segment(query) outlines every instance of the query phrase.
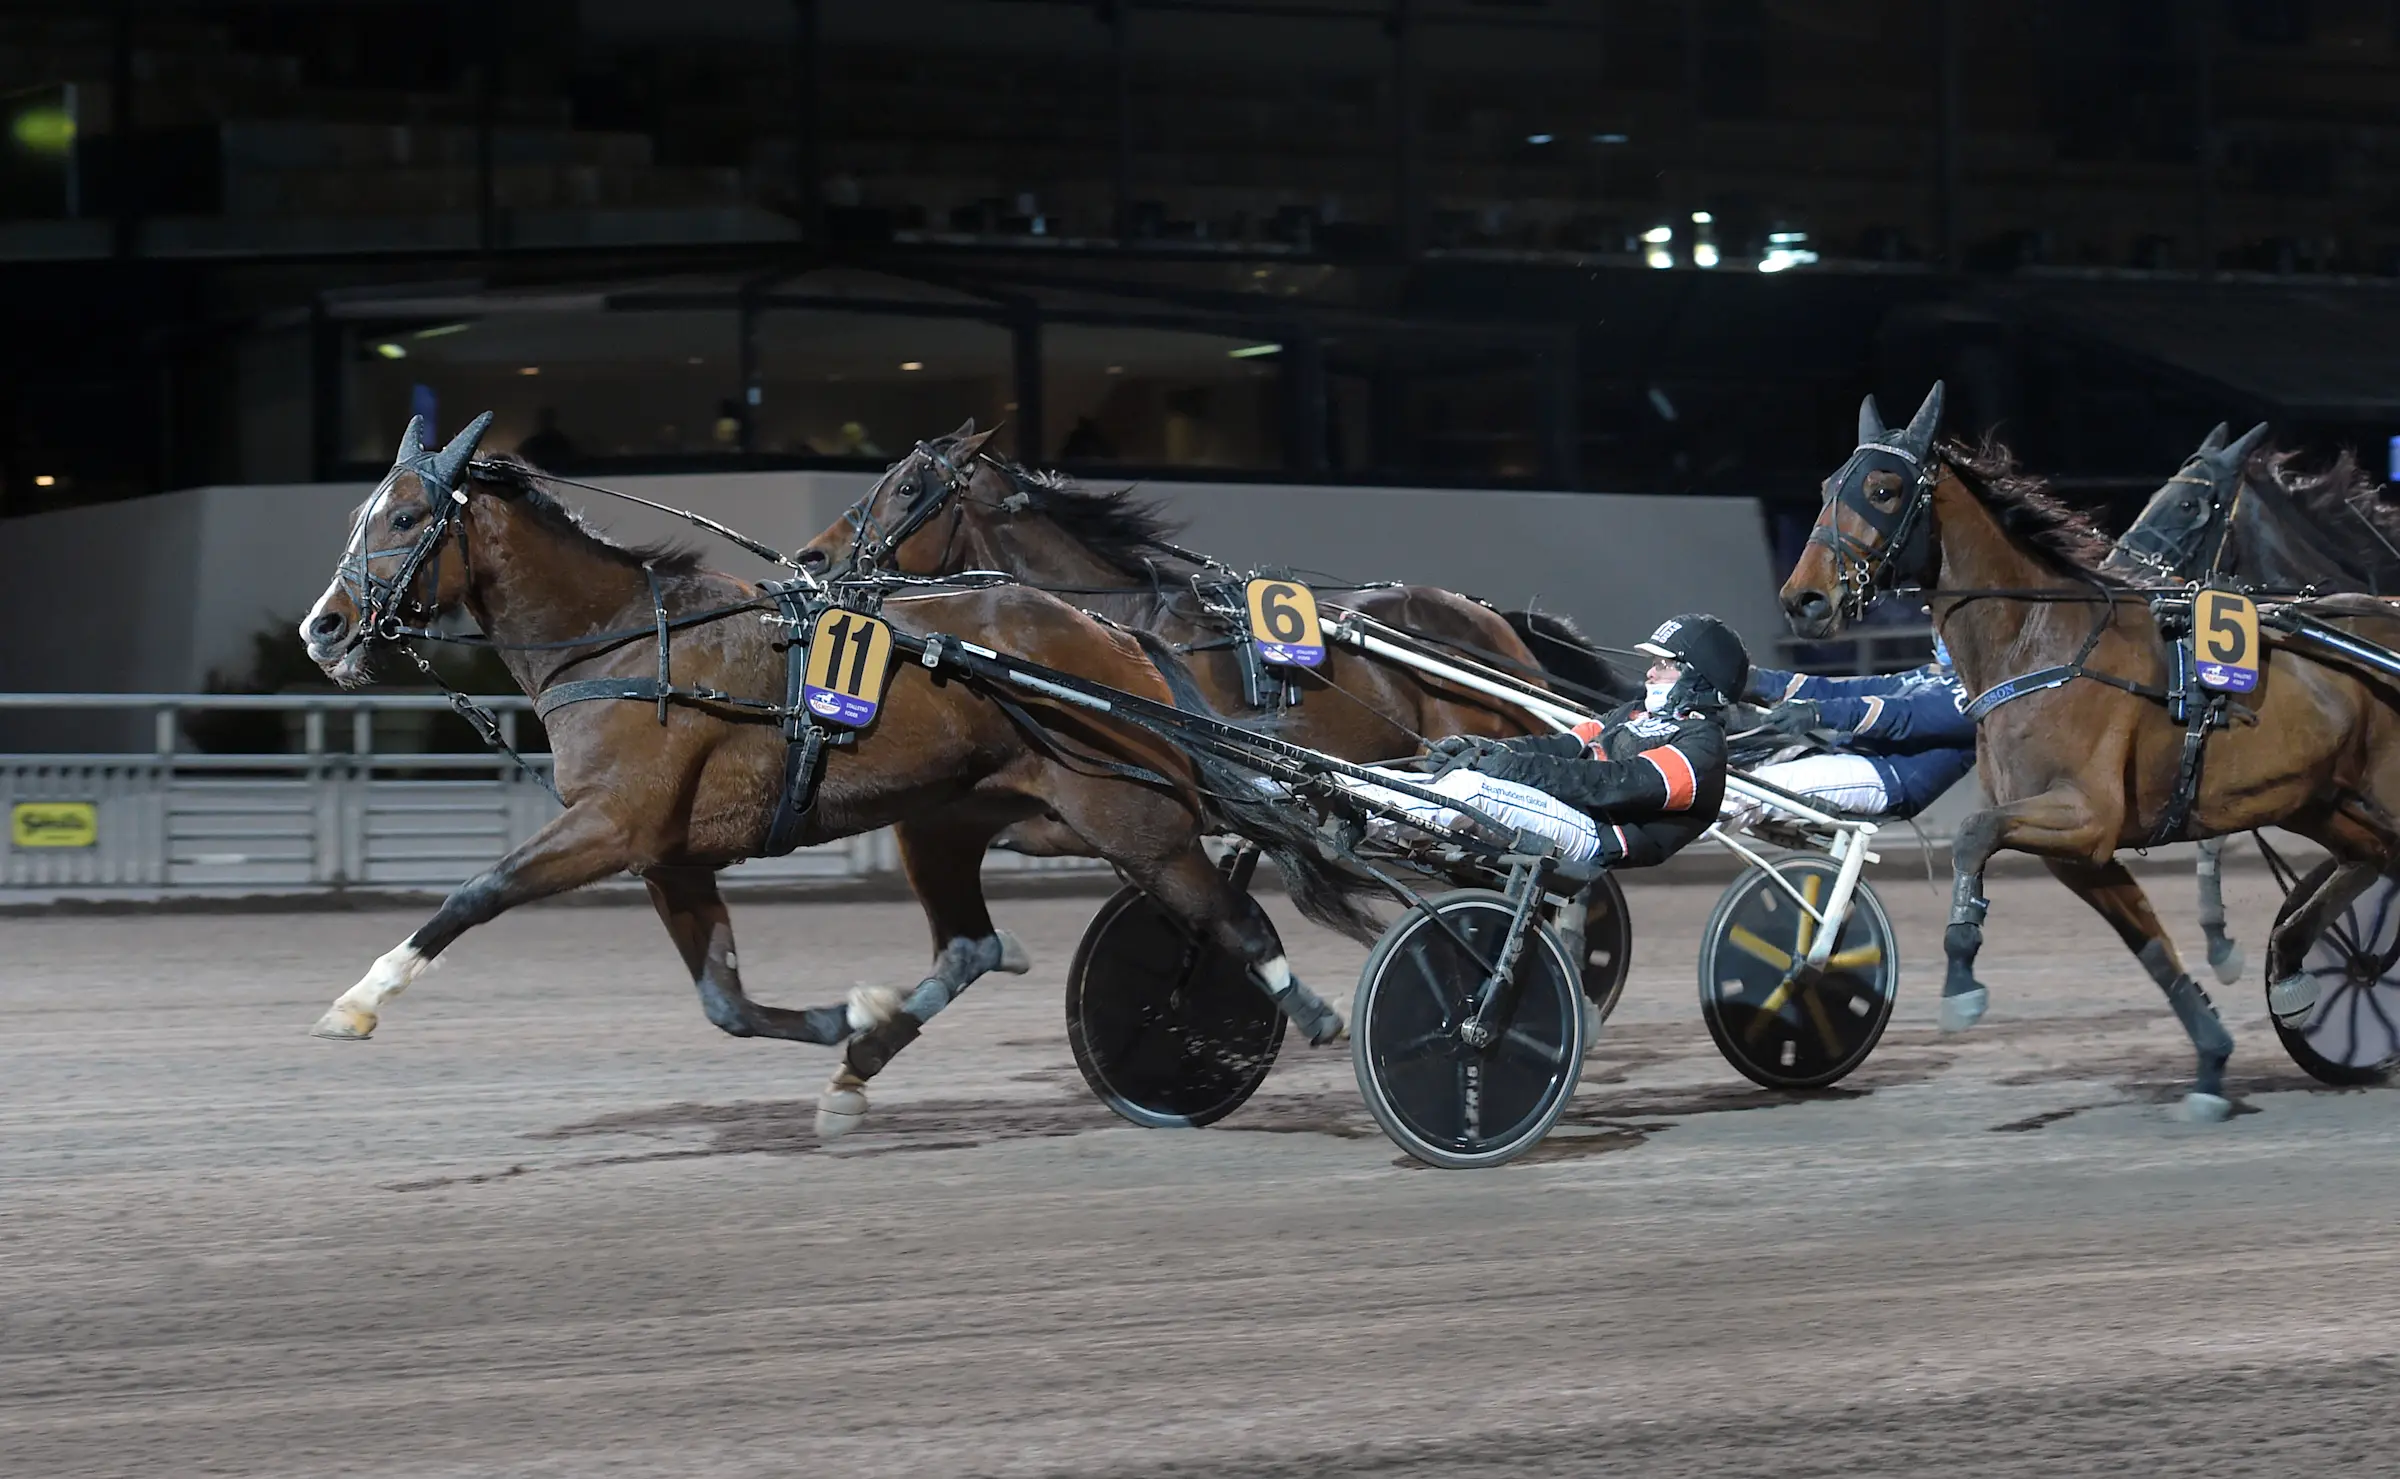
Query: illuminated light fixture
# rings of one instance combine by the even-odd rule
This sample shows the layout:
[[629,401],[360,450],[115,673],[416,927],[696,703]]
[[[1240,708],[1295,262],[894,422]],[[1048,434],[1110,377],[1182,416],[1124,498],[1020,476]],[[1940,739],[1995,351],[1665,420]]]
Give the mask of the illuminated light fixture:
[[1265,343],[1229,350],[1228,357],[1238,359],[1250,359],[1275,355],[1280,353],[1282,346],[1278,343]]
[[1796,246],[1807,241],[1807,233],[1802,231],[1780,231],[1770,233],[1767,239],[1772,246]]
[[517,372],[522,376],[528,377],[537,376],[541,373],[540,366],[522,366]]
[[1665,245],[1673,240],[1673,227],[1661,225],[1642,232],[1641,241],[1653,245]]
[[43,474],[34,476],[33,482],[36,487],[48,488],[54,486],[57,480],[53,475]]
[[696,355],[687,357],[687,365],[694,366],[702,366],[705,362],[705,357]]
[[1713,214],[1706,211],[1696,211],[1691,214],[1690,218],[1693,223],[1699,225],[1713,224]]
[[898,367],[901,372],[918,372],[924,368],[923,362],[912,360],[911,361],[901,362]]
[[1758,270],[1764,273],[1777,273],[1796,266],[1812,264],[1819,260],[1817,253],[1811,250],[1777,247],[1764,254],[1758,265]]
[[1110,365],[1105,368],[1105,374],[1111,376],[1122,376],[1125,372],[1125,367],[1121,365]]
[[471,328],[473,324],[466,322],[457,322],[432,327],[417,331],[411,336],[419,341],[444,337],[464,332]]
[[1551,144],[1555,137],[1548,133],[1538,133],[1526,136],[1526,144],[1537,146]]
[[1605,132],[1592,135],[1591,140],[1594,144],[1609,145],[1622,145],[1630,142],[1629,135],[1618,132]]
[[36,107],[19,114],[13,121],[10,132],[16,143],[29,152],[38,154],[65,155],[72,149],[76,135],[75,119],[63,109],[52,107]]
[[407,351],[397,342],[383,341],[374,346],[375,353],[387,360],[399,360],[405,358]]
[[1692,252],[1693,262],[1696,267],[1705,269],[1717,267],[1720,259],[1718,250],[1713,243],[1703,241],[1695,245]]
[[1663,247],[1652,246],[1645,255],[1645,261],[1649,267],[1660,270],[1671,269],[1674,265],[1674,253]]

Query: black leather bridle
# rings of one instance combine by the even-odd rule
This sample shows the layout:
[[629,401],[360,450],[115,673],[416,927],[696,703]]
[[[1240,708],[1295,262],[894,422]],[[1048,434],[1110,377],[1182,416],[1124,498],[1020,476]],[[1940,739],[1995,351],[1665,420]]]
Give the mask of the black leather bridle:
[[[420,594],[419,586],[428,576],[438,596],[440,551],[454,531],[465,560],[467,468],[475,447],[493,419],[486,411],[446,447],[431,451],[424,446],[422,417],[412,418],[392,469],[366,501],[335,575],[358,609],[359,636],[394,640],[428,624],[435,615],[432,596]],[[417,477],[429,509],[412,543],[382,549],[368,549],[370,527],[389,492],[404,474]],[[389,575],[378,575],[376,566],[387,559],[399,562]]]
[[[873,574],[946,506],[954,512],[952,539],[956,537],[957,520],[964,515],[959,503],[972,479],[974,458],[963,467],[931,443],[919,441],[909,457],[896,465],[847,512],[854,532],[846,570],[853,575]],[[913,470],[918,490],[887,530],[874,518],[872,510],[895,478]],[[929,484],[925,472],[929,466],[938,478]]]
[[[1807,543],[1825,547],[1831,554],[1842,591],[1841,614],[1847,619],[1859,617],[1873,597],[1907,582],[1921,585],[1933,577],[1932,498],[1938,479],[1937,464],[1929,447],[1923,454],[1883,441],[1864,441],[1828,481],[1823,499],[1829,508],[1846,509],[1879,537],[1872,544],[1841,529],[1837,518],[1823,517],[1810,529]],[[1878,470],[1898,474],[1905,492],[1897,507],[1879,508],[1867,488],[1867,479]]]

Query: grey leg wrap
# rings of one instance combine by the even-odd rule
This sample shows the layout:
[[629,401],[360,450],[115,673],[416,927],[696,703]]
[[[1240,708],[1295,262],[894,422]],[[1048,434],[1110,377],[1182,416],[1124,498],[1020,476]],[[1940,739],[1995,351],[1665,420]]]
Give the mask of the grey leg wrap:
[[2176,970],[2163,944],[2152,940],[2139,953],[2140,960],[2160,986],[2194,1046],[2198,1062],[2194,1092],[2222,1097],[2223,1072],[2235,1045],[2205,990],[2188,975]]
[[2240,976],[2242,969],[2240,945],[2227,933],[2222,891],[2220,855],[2222,839],[2210,838],[2199,843],[2198,864],[2199,920],[2206,942],[2207,960],[2221,983],[2229,984]]
[[978,978],[1001,964],[1005,944],[997,934],[976,939],[955,936],[937,957],[934,973],[925,978],[903,999],[900,1010],[892,1019],[848,1039],[843,1058],[850,1071],[861,1079],[870,1079],[920,1035],[925,1024],[953,1001]]
[[1294,976],[1280,992],[1276,990],[1253,968],[1250,978],[1277,1003],[1278,1007],[1307,1037],[1312,1045],[1322,1045],[1337,1038],[1344,1030],[1340,1015]]
[[1945,997],[1958,996],[1982,989],[1973,976],[1973,966],[1982,945],[1982,925],[1988,910],[1988,901],[1976,895],[1979,880],[1962,877],[1955,884],[1952,910],[1944,938],[1948,967],[1943,993]]

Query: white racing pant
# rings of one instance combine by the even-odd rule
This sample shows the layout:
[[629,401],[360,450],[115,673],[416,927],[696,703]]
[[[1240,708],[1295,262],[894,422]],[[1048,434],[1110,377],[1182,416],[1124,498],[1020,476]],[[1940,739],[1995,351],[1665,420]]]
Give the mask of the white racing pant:
[[[1386,767],[1365,768],[1469,805],[1507,827],[1533,833],[1556,843],[1562,856],[1572,861],[1588,861],[1600,852],[1597,824],[1584,812],[1536,788],[1461,768],[1433,780],[1420,771]],[[1341,782],[1355,792],[1421,819],[1431,829],[1456,827],[1462,820],[1458,811],[1345,777]],[[1398,824],[1378,820],[1370,829],[1388,831]]]
[[[1846,754],[1820,754],[1763,766],[1748,773],[1758,780],[1823,804],[1827,810],[1880,816],[1890,803],[1881,775],[1871,761],[1862,756]],[[1728,793],[1719,817],[1723,826],[1736,829],[1775,819],[1779,813],[1775,807]]]

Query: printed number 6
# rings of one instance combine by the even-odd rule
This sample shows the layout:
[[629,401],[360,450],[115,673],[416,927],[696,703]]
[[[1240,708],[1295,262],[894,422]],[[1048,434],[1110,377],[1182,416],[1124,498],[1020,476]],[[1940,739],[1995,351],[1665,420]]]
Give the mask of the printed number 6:
[[1262,594],[1261,607],[1270,631],[1277,642],[1296,643],[1306,633],[1299,609],[1290,602],[1296,591],[1288,585],[1269,586]]
[[2239,622],[2231,618],[2232,604],[2212,598],[2208,603],[2207,628],[2209,639],[2209,655],[2212,660],[2229,664],[2241,664],[2246,658],[2245,632]]

